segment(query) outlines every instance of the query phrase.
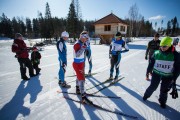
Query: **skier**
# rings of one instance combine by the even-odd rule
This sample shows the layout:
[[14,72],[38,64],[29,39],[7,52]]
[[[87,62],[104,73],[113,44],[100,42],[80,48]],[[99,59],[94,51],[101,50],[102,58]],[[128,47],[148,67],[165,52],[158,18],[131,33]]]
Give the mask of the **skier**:
[[23,41],[23,37],[20,33],[16,33],[15,36],[15,38],[12,45],[12,52],[16,53],[15,57],[16,57],[20,65],[21,78],[24,80],[29,80],[31,79],[27,77],[26,74],[26,67],[28,67],[29,71],[29,76],[32,77],[36,76],[33,71],[33,67],[31,62],[29,58],[28,59],[29,55],[28,52],[31,48],[26,46],[25,42]]
[[[112,42],[110,46],[109,53],[109,57],[111,60],[110,76],[110,78],[108,79],[113,80],[113,77],[114,67],[115,65],[116,73],[114,80],[115,82],[118,78],[119,74],[119,69],[121,57],[121,53],[129,51],[129,49],[125,41],[123,40],[120,32],[117,32],[115,38],[112,39]],[[123,47],[125,48],[126,49],[122,51],[122,47]]]
[[[159,34],[157,33],[155,33],[154,38],[153,40],[149,41],[146,51],[145,56],[146,61],[149,57],[149,61],[150,63],[150,59],[153,54],[155,50],[159,50],[160,41],[159,38]],[[146,72],[146,80],[149,80],[149,74],[152,74],[151,70],[150,73]]]
[[35,47],[33,47],[33,52],[31,54],[31,60],[34,70],[35,68],[36,74],[37,75],[38,75],[41,69],[41,67],[40,69],[38,65],[40,64],[41,54],[39,53],[37,48]]
[[159,99],[158,98],[161,107],[164,108],[166,107],[167,96],[168,90],[169,92],[169,87],[172,83],[175,84],[178,77],[180,73],[180,55],[174,48],[171,44],[172,40],[173,39],[167,36],[162,39],[160,43],[160,50],[155,51],[150,60],[147,73],[153,71],[152,76],[151,83],[149,87],[146,90],[144,94],[143,99],[144,101],[148,99],[157,88],[161,80],[160,92]]
[[83,44],[87,41],[88,37],[88,34],[84,33],[86,32],[82,32],[80,35],[80,37],[78,41],[76,41],[76,43],[74,45],[73,50],[74,60],[73,64],[72,64],[77,76],[76,85],[76,92],[77,94],[81,94],[82,100],[83,103],[87,103],[91,104],[93,102],[89,100],[86,96],[85,89],[84,91],[85,78],[84,71],[85,73],[84,69],[85,59],[85,51],[87,47],[87,46]]
[[[91,50],[90,44],[90,40],[89,36],[88,36],[87,41],[85,43],[86,47],[85,54],[85,62],[86,60],[86,56],[88,60],[89,66],[88,76],[91,76],[92,64]],[[83,31],[83,33],[86,33],[88,35],[88,32],[87,31]]]
[[67,84],[65,80],[65,75],[67,63],[67,50],[65,42],[66,41],[68,40],[69,36],[68,32],[64,31],[65,32],[62,32],[60,40],[57,42],[57,48],[59,57],[58,57],[60,68],[58,74],[59,80],[58,84],[62,86],[62,87],[69,88],[72,86],[68,85]]

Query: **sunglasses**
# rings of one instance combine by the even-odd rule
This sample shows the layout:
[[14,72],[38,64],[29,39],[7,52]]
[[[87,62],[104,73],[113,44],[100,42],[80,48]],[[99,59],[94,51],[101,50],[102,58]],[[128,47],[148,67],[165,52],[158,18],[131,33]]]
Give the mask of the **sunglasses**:
[[169,46],[167,46],[161,46],[161,48],[165,48]]
[[117,36],[114,38],[121,38],[121,36]]

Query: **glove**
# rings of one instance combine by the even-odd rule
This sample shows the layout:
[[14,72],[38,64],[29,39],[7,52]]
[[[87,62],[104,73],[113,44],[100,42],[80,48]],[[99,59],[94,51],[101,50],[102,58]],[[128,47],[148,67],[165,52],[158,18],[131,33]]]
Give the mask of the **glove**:
[[68,66],[64,63],[63,62],[62,67],[64,71],[65,74],[66,71],[66,66]]
[[112,57],[112,54],[109,54],[109,59],[113,58]]
[[83,49],[87,49],[87,46],[86,45],[82,45],[81,48]]
[[174,99],[178,98],[178,94],[175,82],[174,82],[172,86],[172,92],[169,94],[172,95],[173,100]]
[[18,55],[13,56],[16,58],[18,58]]
[[26,47],[28,48],[22,48],[19,50],[24,51],[28,51],[33,49],[30,47]]
[[147,60],[147,56],[145,56],[145,60]]
[[121,52],[122,51],[120,51],[115,52],[117,53],[118,56]]

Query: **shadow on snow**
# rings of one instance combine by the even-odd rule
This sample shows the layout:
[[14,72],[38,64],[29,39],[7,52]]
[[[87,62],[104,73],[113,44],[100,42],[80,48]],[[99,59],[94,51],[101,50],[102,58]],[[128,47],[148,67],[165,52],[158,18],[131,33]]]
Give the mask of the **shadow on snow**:
[[118,86],[119,86],[133,96],[140,101],[142,101],[142,104],[143,102],[145,106],[146,105],[151,108],[163,115],[167,119],[173,120],[174,118],[174,120],[180,118],[180,116],[179,112],[172,108],[173,107],[167,106],[167,107],[166,109],[162,109],[159,105],[158,103],[153,102],[146,100],[148,101],[143,101],[142,97],[143,96],[141,96],[136,92],[132,90],[131,90],[123,85],[122,84],[118,84]]
[[42,87],[40,83],[39,76],[35,76],[37,77],[30,78],[32,79],[26,82],[28,82],[26,86],[25,85],[26,81],[21,81],[20,84],[17,89],[14,96],[13,97],[6,105],[4,105],[0,111],[1,120],[5,120],[9,119],[14,120],[18,117],[19,114],[23,114],[21,115],[26,116],[30,114],[30,108],[23,106],[24,104],[24,99],[26,96],[26,95],[30,94],[30,103],[34,103],[36,101],[37,97],[37,95],[41,92],[43,87]]
[[[80,103],[76,103],[70,100],[66,100],[69,106],[74,117],[73,119],[78,120],[83,120],[88,119],[84,117],[84,114],[81,107],[83,106],[86,110],[89,115],[90,119],[100,120],[100,118],[93,112],[97,109],[92,109],[92,106],[90,109],[90,106],[84,105],[82,105],[82,103],[80,108]],[[81,100],[81,96],[79,95],[80,96],[76,95],[78,96],[74,95],[70,95],[65,93],[60,93],[64,95],[63,96],[69,97],[73,99],[80,100]],[[68,92],[67,89],[64,89],[62,88],[61,87],[59,88],[63,90],[61,91]],[[75,89],[74,90],[75,92]]]
[[[118,99],[114,100],[116,99],[111,99],[112,103],[113,101],[115,105],[116,103],[116,106],[119,106],[119,108],[123,113],[136,116],[139,118],[144,119],[146,119],[138,113],[131,107],[122,99]],[[100,92],[105,95],[107,95],[107,93],[112,96],[117,96],[114,92],[107,88],[105,93],[103,90],[101,91]],[[88,78],[87,79],[94,85],[96,85],[95,81],[99,83],[100,83],[96,78],[92,77]],[[96,87],[97,90],[100,89],[106,85],[103,84],[101,85]],[[118,115],[117,116],[118,119],[122,119],[122,117],[129,119],[130,119],[130,118]],[[120,111],[117,109],[115,109],[115,111]],[[108,106],[110,105],[106,104],[108,108]],[[110,109],[112,108],[110,107],[109,107]],[[95,92],[94,90],[93,92]],[[103,97],[102,99],[104,99]]]

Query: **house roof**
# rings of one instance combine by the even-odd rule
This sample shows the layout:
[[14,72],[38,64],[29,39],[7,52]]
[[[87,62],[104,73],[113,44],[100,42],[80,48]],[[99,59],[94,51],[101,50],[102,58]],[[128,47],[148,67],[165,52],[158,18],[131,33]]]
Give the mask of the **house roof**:
[[118,17],[112,13],[100,19],[93,24],[95,25],[100,24],[104,24],[117,23],[121,23],[127,25],[128,25],[128,24]]

